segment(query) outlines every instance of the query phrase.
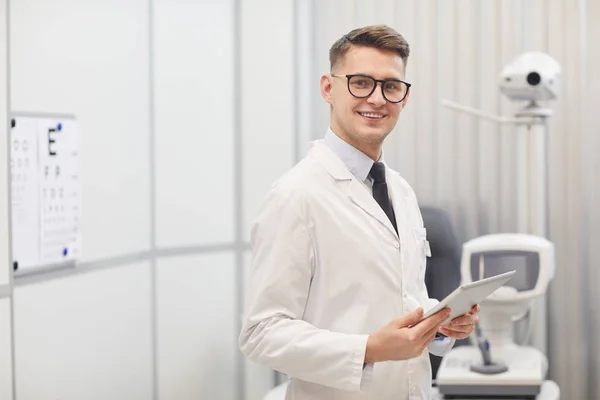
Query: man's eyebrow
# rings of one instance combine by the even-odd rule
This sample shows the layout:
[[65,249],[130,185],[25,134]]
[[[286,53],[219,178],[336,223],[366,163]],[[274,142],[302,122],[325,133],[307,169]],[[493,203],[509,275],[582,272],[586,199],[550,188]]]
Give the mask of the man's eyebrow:
[[[388,76],[381,79],[382,80],[395,80],[402,81],[403,79],[401,78]],[[373,77],[373,76],[369,74],[360,72],[357,72],[352,75],[359,75]],[[379,78],[375,78],[375,77],[373,78],[377,79]]]

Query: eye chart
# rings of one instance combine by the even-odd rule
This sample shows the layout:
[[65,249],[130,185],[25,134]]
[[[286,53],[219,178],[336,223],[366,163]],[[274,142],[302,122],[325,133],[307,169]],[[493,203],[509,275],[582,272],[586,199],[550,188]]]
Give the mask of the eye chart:
[[13,116],[11,120],[10,154],[11,174],[13,267],[17,271],[24,271],[59,265],[76,260],[80,255],[81,235],[80,231],[81,211],[81,197],[79,167],[79,153],[77,124],[73,117],[49,117]]

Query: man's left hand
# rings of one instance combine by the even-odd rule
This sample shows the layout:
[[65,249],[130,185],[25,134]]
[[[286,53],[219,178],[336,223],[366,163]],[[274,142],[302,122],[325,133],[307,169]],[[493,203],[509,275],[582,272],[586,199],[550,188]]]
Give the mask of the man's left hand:
[[474,305],[470,311],[463,315],[454,319],[447,324],[440,327],[439,332],[444,335],[456,339],[464,339],[470,336],[473,331],[476,324],[478,320],[478,315],[477,315],[480,311],[479,305]]

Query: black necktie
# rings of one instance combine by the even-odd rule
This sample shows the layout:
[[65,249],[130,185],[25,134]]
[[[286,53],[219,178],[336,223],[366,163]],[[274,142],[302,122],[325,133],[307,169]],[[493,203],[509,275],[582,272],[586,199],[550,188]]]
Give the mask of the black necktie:
[[390,220],[396,232],[398,232],[393,208],[390,201],[386,180],[384,163],[379,162],[375,162],[370,171],[370,175],[373,180],[373,196]]

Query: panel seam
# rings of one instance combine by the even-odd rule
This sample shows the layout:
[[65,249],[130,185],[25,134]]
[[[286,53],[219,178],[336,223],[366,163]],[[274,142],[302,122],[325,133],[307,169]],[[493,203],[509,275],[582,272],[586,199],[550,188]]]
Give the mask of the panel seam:
[[[234,88],[232,93],[234,100],[233,152],[234,174],[234,193],[235,239],[234,249],[235,257],[235,281],[236,301],[234,311],[234,325],[236,329],[234,333],[234,343],[238,344],[238,337],[242,327],[241,316],[243,312],[244,266],[243,223],[243,158],[242,147],[243,133],[242,128],[243,108],[242,97],[243,93],[242,84],[242,37],[241,0],[233,0],[233,74]],[[236,370],[235,379],[237,390],[237,396],[238,400],[244,400],[246,396],[245,379],[245,360],[240,351],[236,351]]]
[[150,290],[151,334],[151,353],[152,399],[158,400],[159,396],[158,346],[157,296],[156,240],[156,174],[155,133],[154,114],[155,110],[154,103],[155,99],[154,84],[154,5],[153,0],[148,0],[148,64],[149,132],[149,181],[150,241],[149,267],[150,271]]
[[85,274],[89,272],[128,266],[135,263],[144,262],[151,262],[160,258],[166,258],[188,256],[197,256],[214,253],[232,251],[240,248],[243,252],[250,248],[249,244],[245,242],[240,246],[234,243],[230,243],[202,246],[196,246],[184,248],[160,248],[153,251],[144,251],[129,253],[113,257],[104,258],[80,263],[57,264],[49,268],[29,273],[23,273],[14,277],[13,287],[18,287],[75,275]]
[[10,305],[9,309],[10,313],[11,357],[12,395],[13,400],[17,400],[16,356],[15,317],[15,313],[14,298],[12,294],[14,290],[14,273],[12,265],[13,254],[12,247],[12,238],[10,233],[12,232],[12,189],[10,167],[11,150],[10,141],[12,125],[11,122],[12,118],[11,111],[11,85],[10,38],[10,0],[6,0],[6,78],[6,93],[7,133],[6,137],[7,145],[7,151],[5,152],[7,172],[7,211],[8,231],[9,233],[7,242],[9,259],[7,260],[9,269],[9,284],[11,293],[9,297]]

